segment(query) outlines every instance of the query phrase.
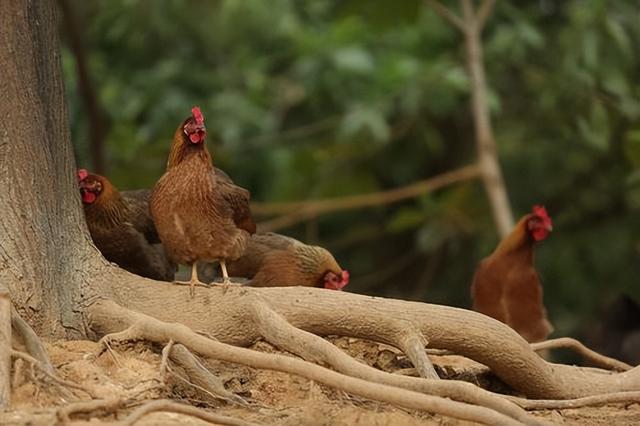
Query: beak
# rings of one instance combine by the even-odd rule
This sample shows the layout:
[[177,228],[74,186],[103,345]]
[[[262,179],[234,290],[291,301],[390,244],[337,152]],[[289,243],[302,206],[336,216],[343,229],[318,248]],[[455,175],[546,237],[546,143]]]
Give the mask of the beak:
[[549,232],[553,231],[553,227],[552,224],[549,224],[546,226],[546,230]]

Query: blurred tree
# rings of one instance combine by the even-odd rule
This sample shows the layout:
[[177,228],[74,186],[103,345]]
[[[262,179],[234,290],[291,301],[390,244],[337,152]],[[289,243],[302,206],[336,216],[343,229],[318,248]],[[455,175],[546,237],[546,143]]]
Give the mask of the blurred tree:
[[[110,125],[106,139],[107,161],[114,183],[123,188],[150,187],[163,171],[173,130],[192,105],[199,104],[207,115],[214,161],[243,186],[251,189],[254,201],[297,202],[393,190],[473,163],[476,154],[472,116],[468,108],[471,85],[464,66],[463,36],[420,0],[368,2],[360,0],[258,0],[199,2],[192,0],[166,0],[159,5],[148,0],[68,1],[83,26],[88,70]],[[542,0],[534,2],[496,1],[495,11],[482,32],[488,103],[504,176],[516,216],[528,212],[533,203],[544,203],[554,218],[555,232],[537,252],[548,308],[559,335],[578,331],[603,304],[620,292],[640,293],[632,286],[640,275],[640,237],[640,88],[636,82],[640,71],[640,6],[637,2],[581,1]],[[499,238],[492,225],[492,213],[480,182],[468,181],[425,195],[361,210],[309,216],[310,225],[301,222],[285,231],[299,238],[316,235],[352,273],[352,291],[468,306],[469,284],[477,261],[492,251]],[[72,53],[63,55],[75,147],[80,164],[90,161],[88,117]]]

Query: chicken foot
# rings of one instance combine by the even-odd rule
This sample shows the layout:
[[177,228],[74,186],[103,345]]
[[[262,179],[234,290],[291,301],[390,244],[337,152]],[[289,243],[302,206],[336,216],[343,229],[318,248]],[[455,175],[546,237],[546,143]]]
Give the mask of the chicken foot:
[[237,285],[241,286],[241,284],[232,282],[228,274],[225,260],[220,259],[219,262],[222,274],[222,279],[223,279],[222,283],[219,283],[215,281],[211,283],[213,285],[222,286],[223,292],[223,294],[227,292],[227,291],[231,285]]
[[190,296],[194,298],[195,292],[195,286],[209,287],[208,285],[202,282],[198,279],[197,262],[193,262],[192,267],[191,279],[188,281],[175,281],[172,283],[179,285],[190,285]]

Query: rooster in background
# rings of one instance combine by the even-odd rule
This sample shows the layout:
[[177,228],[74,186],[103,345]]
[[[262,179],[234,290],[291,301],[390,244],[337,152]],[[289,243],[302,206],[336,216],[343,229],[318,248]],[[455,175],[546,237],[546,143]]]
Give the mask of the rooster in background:
[[227,175],[214,169],[211,156],[205,145],[206,132],[203,115],[198,107],[193,107],[191,116],[185,119],[178,127],[174,136],[165,173],[155,185],[150,200],[150,210],[160,238],[170,258],[178,263],[188,264],[192,266],[191,279],[188,283],[193,294],[194,286],[199,283],[197,268],[197,261],[211,262],[219,261],[225,286],[230,282],[226,267],[226,261],[238,259],[244,252],[251,234],[255,233],[256,227],[251,215],[249,204],[250,192],[235,185]]
[[349,283],[349,272],[342,269],[330,252],[319,246],[306,245],[295,239],[274,233],[254,234],[248,244],[245,254],[237,260],[231,262],[227,265],[230,275],[251,279],[247,284],[258,287],[295,286],[322,287],[327,289],[340,290]]
[[170,262],[166,256],[149,213],[148,204],[150,190],[140,190],[119,192],[106,177],[90,173],[84,169],[78,169],[77,174],[87,224],[94,243],[106,259],[131,272],[151,279],[172,281],[176,270],[176,265]]
[[541,206],[534,206],[532,213],[526,215],[519,220],[511,234],[504,238],[492,254],[481,261],[475,273],[471,289],[474,310],[494,318],[510,326],[529,342],[537,342],[545,339],[554,330],[547,318],[546,310],[543,304],[542,286],[534,265],[534,247],[535,243],[545,240],[552,230],[552,222],[545,208]]

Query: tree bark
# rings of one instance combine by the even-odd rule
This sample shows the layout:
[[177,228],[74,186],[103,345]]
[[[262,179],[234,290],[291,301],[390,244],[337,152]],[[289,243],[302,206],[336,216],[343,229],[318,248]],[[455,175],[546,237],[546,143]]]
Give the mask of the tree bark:
[[4,26],[0,34],[0,65],[2,72],[0,95],[0,204],[0,280],[8,287],[13,302],[22,315],[41,336],[79,337],[84,334],[76,300],[80,293],[80,284],[88,280],[93,269],[102,265],[95,249],[91,247],[75,183],[73,151],[70,143],[61,70],[55,2],[17,0],[0,3],[0,19]]
[[11,397],[11,349],[12,345],[11,312],[11,303],[8,290],[4,286],[0,285],[0,411],[10,405]]

